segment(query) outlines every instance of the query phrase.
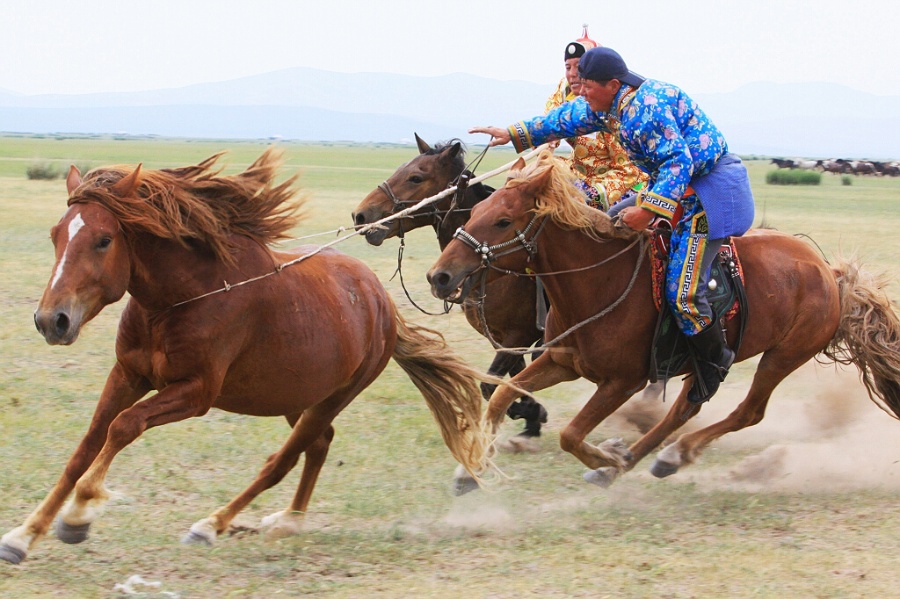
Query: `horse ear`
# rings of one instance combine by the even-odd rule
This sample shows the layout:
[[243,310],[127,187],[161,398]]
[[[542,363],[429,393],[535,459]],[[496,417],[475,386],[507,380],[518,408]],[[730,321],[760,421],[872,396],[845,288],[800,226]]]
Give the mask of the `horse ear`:
[[417,133],[414,133],[415,138],[420,154],[424,154],[428,152],[432,149],[429,144],[420,138]]
[[82,178],[79,170],[73,163],[70,168],[66,178],[67,193],[72,196],[74,192],[82,183]]
[[513,171],[520,171],[525,168],[526,164],[525,160],[520,156],[516,162],[511,166],[509,170],[510,174],[507,179],[507,182],[512,179],[515,178],[512,174]]
[[138,165],[131,174],[123,178],[112,186],[111,189],[115,194],[121,197],[127,197],[140,185],[140,173],[142,164],[138,164]]
[[462,148],[461,142],[456,142],[441,152],[441,160],[447,161],[451,161],[457,157],[460,152]]
[[553,168],[546,168],[531,177],[525,185],[524,189],[531,193],[537,195],[538,192],[544,189],[550,180]]

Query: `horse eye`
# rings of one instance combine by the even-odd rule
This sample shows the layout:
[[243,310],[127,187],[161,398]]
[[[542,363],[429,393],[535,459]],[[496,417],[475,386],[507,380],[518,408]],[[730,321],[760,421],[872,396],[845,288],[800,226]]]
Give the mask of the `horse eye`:
[[495,227],[499,229],[504,229],[509,227],[512,223],[513,222],[509,219],[504,218],[499,220],[495,223]]
[[98,242],[96,246],[97,250],[102,250],[108,248],[112,241],[112,237],[102,237]]
[[421,176],[415,175],[408,177],[408,181],[414,184],[421,184],[424,180]]

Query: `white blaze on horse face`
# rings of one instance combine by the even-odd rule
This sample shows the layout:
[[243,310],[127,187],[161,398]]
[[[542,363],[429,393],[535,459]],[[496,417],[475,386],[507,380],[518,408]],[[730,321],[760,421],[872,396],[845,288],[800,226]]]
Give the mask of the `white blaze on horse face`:
[[53,278],[51,284],[51,288],[55,287],[55,286],[62,276],[69,245],[76,235],[85,225],[85,223],[80,213],[79,212],[70,222],[67,229],[67,233],[68,237],[66,241],[66,248],[58,264]]

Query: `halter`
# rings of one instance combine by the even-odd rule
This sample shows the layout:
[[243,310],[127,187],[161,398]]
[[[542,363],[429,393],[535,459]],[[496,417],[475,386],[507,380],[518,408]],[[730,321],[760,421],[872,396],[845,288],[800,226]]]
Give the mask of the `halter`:
[[[486,242],[479,242],[461,226],[455,232],[453,238],[458,239],[471,248],[478,254],[482,261],[483,266],[489,266],[495,259],[522,249],[528,253],[528,261],[533,260],[537,254],[537,247],[536,240],[547,220],[543,219],[531,239],[527,239],[527,235],[535,225],[537,218],[536,213],[531,219],[523,231],[516,230],[516,235],[511,239],[495,245],[490,245]],[[506,250],[499,253],[494,253],[498,250]]]

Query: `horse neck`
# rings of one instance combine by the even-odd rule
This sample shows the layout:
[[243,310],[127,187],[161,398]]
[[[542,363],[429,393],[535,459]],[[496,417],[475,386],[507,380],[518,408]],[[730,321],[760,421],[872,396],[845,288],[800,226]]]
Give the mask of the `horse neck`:
[[649,261],[648,255],[639,256],[640,248],[645,247],[638,243],[628,250],[631,240],[612,238],[598,241],[579,231],[563,229],[549,221],[540,233],[533,269],[540,276],[554,310],[568,322],[578,321],[589,317],[619,299],[626,289],[635,269]]
[[443,219],[434,225],[441,251],[453,240],[456,230],[467,222],[474,206],[488,197],[493,192],[492,188],[480,183],[467,187],[462,199],[453,210],[449,210]]
[[132,245],[132,267],[128,290],[129,294],[142,306],[153,311],[163,310],[185,301],[261,274],[271,268],[274,260],[268,250],[249,238],[234,235],[236,262],[234,266],[226,265],[207,248],[195,243],[186,247],[173,240],[165,239],[149,235],[140,235]]

